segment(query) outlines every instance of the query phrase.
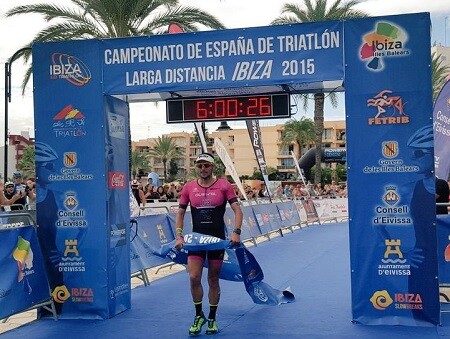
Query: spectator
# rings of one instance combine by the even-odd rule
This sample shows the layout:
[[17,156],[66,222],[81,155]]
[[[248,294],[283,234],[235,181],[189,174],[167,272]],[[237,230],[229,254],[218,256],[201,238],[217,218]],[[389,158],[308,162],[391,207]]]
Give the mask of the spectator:
[[[4,209],[8,204],[8,206],[14,204],[19,198],[20,200],[20,193],[16,193],[11,199],[6,198],[5,192],[6,188],[4,184],[1,181],[0,186],[0,206]],[[15,185],[11,182],[7,182],[7,184],[12,185],[13,188],[14,186]]]
[[178,195],[176,191],[175,184],[173,183],[171,183],[168,188],[166,192],[167,199],[170,200],[176,199]]
[[158,186],[156,190],[156,195],[159,197],[156,199],[167,201],[167,197],[163,186]]
[[26,182],[26,186],[25,191],[27,194],[27,203],[28,205],[37,203],[36,202],[36,195],[35,184],[34,180],[30,178]]
[[139,183],[137,179],[134,179],[131,184],[132,193],[135,198],[136,198],[138,205],[142,208],[144,208],[146,203],[145,195],[142,186],[143,185]]
[[[449,186],[447,182],[443,179],[440,179],[436,177],[435,181],[436,191],[435,195],[436,199],[436,203],[448,203],[449,201]],[[443,206],[437,205],[436,208],[436,214],[448,214],[448,208],[447,206]]]
[[17,171],[13,173],[14,187],[13,193],[15,194],[19,192],[21,193],[21,198],[16,201],[15,204],[19,204],[23,206],[23,209],[27,203],[28,192],[25,190],[26,186],[23,182],[22,172]]
[[19,210],[23,209],[17,201],[18,201],[23,198],[24,194],[21,190],[16,193],[14,193],[14,183],[12,182],[6,182],[4,186],[4,191],[1,198],[5,198],[1,205],[14,205],[9,209],[14,210]]

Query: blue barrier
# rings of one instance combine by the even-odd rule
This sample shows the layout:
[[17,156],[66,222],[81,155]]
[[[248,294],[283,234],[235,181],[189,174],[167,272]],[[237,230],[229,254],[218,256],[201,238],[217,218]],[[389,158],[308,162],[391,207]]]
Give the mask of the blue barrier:
[[[146,286],[149,282],[145,270],[154,267],[162,265],[175,265],[169,258],[165,259],[151,253],[158,252],[158,249],[174,240],[175,221],[176,217],[175,213],[140,216],[132,219],[130,236],[131,246],[131,272],[133,277],[137,277],[143,280]],[[300,216],[296,206],[292,200],[275,204],[266,204],[246,206],[242,206],[243,215],[242,232],[241,236],[242,242],[251,241],[256,245],[255,239],[261,236],[265,236],[274,231],[281,231],[282,228],[291,227],[300,225]],[[234,214],[231,208],[227,208],[225,212],[224,219],[228,233],[232,232],[235,227],[235,221]],[[183,233],[192,233],[192,220],[190,210],[185,213]]]
[[[0,231],[0,269],[1,273],[0,286],[0,319],[5,318],[28,309],[48,305],[52,305],[51,310],[56,318],[55,308],[51,300],[50,290],[43,259],[41,251],[34,227],[31,225],[27,225],[20,227],[3,227]],[[15,224],[11,219],[15,217],[21,218],[26,216],[6,216],[2,215],[2,225]],[[3,223],[3,218],[10,219],[8,224]]]

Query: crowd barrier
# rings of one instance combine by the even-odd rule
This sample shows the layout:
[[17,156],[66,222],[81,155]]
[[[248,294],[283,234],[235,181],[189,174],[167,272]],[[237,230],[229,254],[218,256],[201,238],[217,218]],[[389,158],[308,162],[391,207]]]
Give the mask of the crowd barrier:
[[4,322],[12,315],[36,308],[42,307],[52,313],[55,320],[57,319],[56,311],[51,294],[42,254],[36,232],[34,220],[32,216],[22,210],[13,211],[0,213],[0,269],[1,273],[0,286],[0,318]]
[[[266,237],[269,241],[274,231],[282,236],[284,231],[288,230],[293,232],[295,228],[300,228],[313,224],[320,224],[332,221],[340,221],[348,219],[347,206],[347,199],[342,198],[324,199],[283,200],[279,199],[271,202],[264,199],[244,202],[242,205],[243,217],[241,238],[243,242],[251,242],[256,246],[258,237]],[[150,283],[146,270],[158,266],[158,270],[164,267],[170,267],[175,264],[168,258],[162,258],[155,254],[164,246],[175,240],[175,217],[178,206],[172,202],[156,202],[140,210],[140,214],[131,220],[131,276],[141,279],[146,286]],[[232,232],[235,227],[234,213],[231,208],[227,207],[224,218],[228,233]],[[192,220],[189,207],[185,214],[184,227],[184,233],[192,233]]]

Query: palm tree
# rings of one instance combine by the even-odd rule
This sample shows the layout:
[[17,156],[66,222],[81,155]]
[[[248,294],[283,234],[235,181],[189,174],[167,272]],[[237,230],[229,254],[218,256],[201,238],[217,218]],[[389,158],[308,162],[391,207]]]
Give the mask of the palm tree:
[[173,159],[179,158],[183,156],[183,152],[177,146],[174,139],[166,135],[161,135],[163,136],[158,137],[153,148],[149,150],[149,155],[159,159],[163,162],[164,174],[164,179],[167,183],[167,162]]
[[299,151],[299,155],[301,155],[302,148],[315,140],[315,129],[314,122],[310,119],[304,116],[299,120],[291,119],[284,124],[284,129],[282,135],[282,146],[288,145],[294,142],[297,144]]
[[[45,3],[17,6],[6,12],[6,17],[31,13],[41,15],[50,25],[37,33],[32,42],[23,47],[30,47],[33,41],[41,42],[95,38],[103,39],[108,38],[160,34],[167,33],[168,25],[172,23],[177,24],[186,32],[199,30],[201,26],[217,29],[225,28],[223,24],[215,17],[197,8],[180,6],[178,0],[71,0],[72,6]],[[22,90],[23,94],[32,73],[32,68],[30,64],[22,83]],[[18,57],[23,56],[27,62],[31,54],[31,50],[27,49],[19,53]]]
[[[303,9],[296,4],[292,3],[283,4],[281,16],[272,21],[272,24],[287,24],[322,21],[348,19],[348,18],[367,17],[366,13],[352,8],[359,3],[357,0],[352,0],[345,2],[342,0],[335,0],[330,6],[327,0],[302,0],[305,8],[307,9]],[[314,93],[314,99],[315,105],[314,112],[315,134],[316,139],[315,143],[316,147],[316,152],[315,163],[316,169],[314,182],[318,184],[321,180],[321,158],[322,140],[324,113],[324,102],[325,96],[323,92]],[[329,96],[334,107],[337,105],[336,98],[334,94]]]
[[139,152],[136,150],[132,150],[130,155],[131,169],[131,176],[135,175],[136,177],[138,174],[140,169],[144,170],[145,171],[149,171],[150,169],[146,155],[141,152]]
[[450,67],[444,64],[443,65],[443,60],[441,55],[436,53],[437,52],[432,52],[431,57],[432,55],[432,86],[433,102],[436,100],[442,88],[446,82],[450,72]]

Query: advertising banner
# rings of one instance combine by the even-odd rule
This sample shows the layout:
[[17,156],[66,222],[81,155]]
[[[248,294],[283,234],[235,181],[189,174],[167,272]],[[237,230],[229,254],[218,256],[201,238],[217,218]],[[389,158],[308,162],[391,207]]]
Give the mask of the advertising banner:
[[102,40],[100,53],[103,70],[105,94],[123,94],[191,91],[190,96],[237,94],[236,88],[244,87],[240,93],[246,93],[249,88],[256,86],[271,86],[271,91],[282,91],[282,85],[290,84],[293,89],[305,89],[310,83],[315,88],[323,86],[323,81],[343,80],[343,37],[342,22],[336,21],[321,22],[260,27],[179,34],[171,34]]
[[[106,143],[106,133],[115,147],[119,146],[114,140],[123,138],[124,148],[128,149],[128,127],[123,123],[129,119],[115,110],[114,104],[104,100],[102,87],[103,75],[98,62],[99,41],[88,41],[38,43],[33,46],[34,105],[36,136],[35,149],[37,200],[37,213],[38,235],[56,308],[60,318],[106,319],[114,315],[107,304],[112,297],[116,298],[106,286],[114,281],[107,271],[121,260],[114,255],[120,248],[110,249],[110,235],[119,243],[123,231],[127,232],[129,223],[128,153],[111,148],[111,144]],[[110,158],[124,156],[125,167],[113,168]],[[129,248],[125,247],[123,256],[129,263]],[[116,266],[122,270],[129,280],[129,268]],[[115,219],[106,207],[110,210],[114,208],[114,213],[124,215]],[[111,108],[105,114],[105,104]],[[127,213],[121,211],[123,205],[127,208]]]
[[130,236],[129,171],[129,110],[127,102],[106,95],[104,99],[105,115],[105,151],[107,182],[107,223],[109,243],[108,260],[108,298],[109,316],[115,315],[131,307],[130,259]]
[[450,81],[447,81],[438,96],[435,103],[433,113],[433,124],[435,143],[435,164],[436,176],[441,179],[448,180],[450,173],[450,95]]
[[262,142],[261,130],[260,129],[259,120],[254,119],[252,120],[246,120],[247,129],[249,134],[250,139],[256,158],[257,162],[263,178],[269,199],[271,198],[272,194],[270,190],[267,165],[265,159],[264,150]]
[[152,254],[165,244],[169,243],[175,239],[168,217],[164,214],[158,214],[160,215],[143,216],[136,218],[131,227],[131,273],[137,272],[137,271],[157,266],[171,261],[167,258],[163,258]]
[[440,323],[435,215],[433,141],[432,115],[430,59],[430,18],[427,12],[405,16],[374,17],[347,21],[345,30],[347,143],[348,181],[353,320],[358,323],[423,326]]
[[37,304],[50,300],[51,296],[43,259],[36,234],[33,226],[25,226],[0,230],[0,269],[1,273],[0,286],[0,319],[4,318],[27,309]]

